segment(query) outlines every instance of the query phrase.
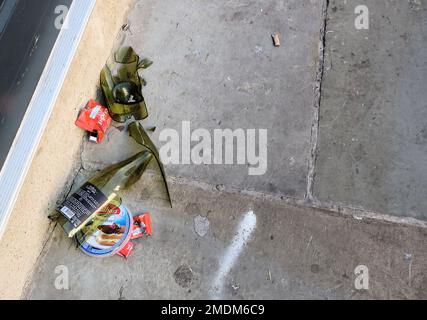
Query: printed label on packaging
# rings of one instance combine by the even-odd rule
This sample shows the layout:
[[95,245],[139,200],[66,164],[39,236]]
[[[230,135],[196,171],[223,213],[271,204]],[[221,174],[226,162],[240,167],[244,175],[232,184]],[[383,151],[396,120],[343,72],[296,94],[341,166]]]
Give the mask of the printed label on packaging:
[[90,114],[90,118],[92,119],[96,119],[96,118],[98,114],[101,110],[101,106],[95,106],[97,107],[93,108]]
[[123,204],[113,209],[115,205],[110,203],[107,210],[112,214],[99,214],[90,222],[76,235],[76,239],[79,244],[82,251],[91,256],[100,257],[105,257],[117,254],[123,250],[122,254],[128,257],[132,250],[132,245],[129,245],[131,237],[131,233],[133,224],[133,217],[127,208]]
[[70,196],[63,204],[58,207],[58,211],[62,213],[70,222],[76,229],[83,223],[106,203],[108,199],[97,187],[90,183],[87,183],[82,187],[75,193]]

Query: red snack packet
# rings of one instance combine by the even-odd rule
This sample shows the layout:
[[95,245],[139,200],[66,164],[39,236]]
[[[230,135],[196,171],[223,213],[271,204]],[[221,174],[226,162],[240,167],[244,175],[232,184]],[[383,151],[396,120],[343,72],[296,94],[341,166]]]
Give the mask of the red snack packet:
[[[142,238],[144,235],[151,236],[153,235],[152,228],[151,217],[149,213],[145,213],[134,217],[134,223],[132,233],[131,240]],[[134,247],[133,243],[129,241],[122,250],[117,253],[117,255],[121,256],[127,259],[133,251]]]
[[144,213],[144,214],[134,217],[134,224],[133,229],[132,240],[140,238],[144,236],[144,235],[151,236],[153,235],[151,217],[149,213]]
[[125,258],[126,259],[130,256],[133,250],[134,246],[132,242],[128,242],[124,248],[116,254]]
[[105,134],[112,121],[107,108],[102,106],[97,102],[95,100],[91,99],[88,103],[84,109],[82,109],[77,120],[75,124],[79,127],[89,132],[90,134],[90,141],[94,142],[99,143],[103,140]]

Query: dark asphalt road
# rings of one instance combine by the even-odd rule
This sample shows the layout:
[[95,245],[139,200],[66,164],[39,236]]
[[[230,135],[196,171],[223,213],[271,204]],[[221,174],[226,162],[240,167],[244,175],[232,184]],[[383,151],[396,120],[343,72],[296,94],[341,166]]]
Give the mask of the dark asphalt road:
[[57,16],[54,9],[59,5],[71,6],[72,0],[56,0],[34,1],[10,0],[0,0],[0,168],[2,167],[19,128],[33,94],[58,35],[59,31],[55,26],[55,20]]

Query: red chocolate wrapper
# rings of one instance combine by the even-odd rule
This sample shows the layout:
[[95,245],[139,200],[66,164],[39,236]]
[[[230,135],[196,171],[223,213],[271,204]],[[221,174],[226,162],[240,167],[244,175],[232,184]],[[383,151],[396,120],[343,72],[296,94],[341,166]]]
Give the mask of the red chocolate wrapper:
[[103,139],[108,128],[111,124],[112,120],[109,114],[108,109],[97,102],[91,98],[86,107],[81,111],[75,125],[90,133],[90,141],[93,141],[99,144]]
[[[133,221],[134,221],[132,233],[131,240],[142,238],[144,235],[151,236],[153,235],[152,228],[151,216],[148,212],[141,215],[133,217]],[[129,241],[121,251],[117,253],[119,255],[127,259],[133,251],[134,246],[132,242]]]
[[133,230],[132,239],[137,239],[143,237],[144,235],[151,236],[152,236],[153,232],[152,231],[152,226],[151,217],[149,213],[144,213],[144,214],[134,217],[134,223]]
[[121,251],[116,254],[119,255],[125,258],[126,259],[130,256],[133,251],[134,246],[132,242],[128,242],[125,246]]

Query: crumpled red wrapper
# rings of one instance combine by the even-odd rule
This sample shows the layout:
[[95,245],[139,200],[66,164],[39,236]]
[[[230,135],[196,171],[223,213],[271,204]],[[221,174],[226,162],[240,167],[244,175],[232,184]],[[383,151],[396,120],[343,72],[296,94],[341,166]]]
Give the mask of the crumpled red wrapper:
[[88,131],[90,134],[90,141],[94,142],[99,143],[104,139],[105,134],[107,130],[111,124],[112,120],[107,108],[103,106],[99,103],[92,99],[88,103],[84,109],[82,109],[77,120],[75,124],[82,129]]
[[[152,228],[151,216],[148,212],[141,215],[134,217],[134,223],[133,227],[131,240],[142,238],[144,235],[148,236],[152,236],[153,233]],[[126,245],[121,251],[116,254],[123,257],[126,259],[133,253],[134,245],[130,240]]]

